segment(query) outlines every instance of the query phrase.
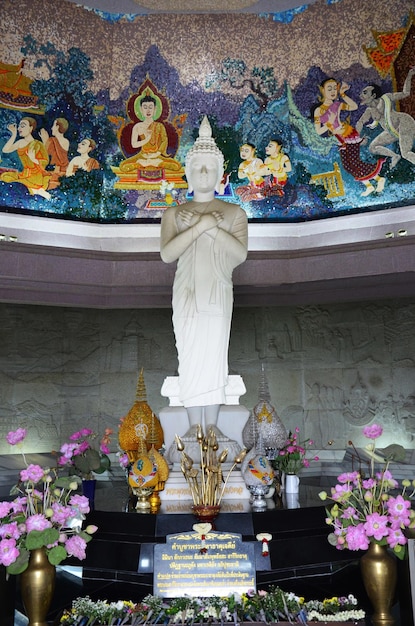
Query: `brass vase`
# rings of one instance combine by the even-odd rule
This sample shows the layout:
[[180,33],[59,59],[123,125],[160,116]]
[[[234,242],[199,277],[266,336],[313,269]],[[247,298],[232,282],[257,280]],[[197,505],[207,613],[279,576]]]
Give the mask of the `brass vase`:
[[369,548],[360,561],[363,583],[370,601],[374,610],[372,617],[373,626],[393,626],[395,622],[391,612],[394,600],[397,578],[397,566],[396,557],[388,550],[387,546],[382,546],[375,543],[370,543]]
[[31,551],[28,568],[21,574],[20,583],[22,600],[25,612],[29,620],[28,626],[48,626],[46,619],[53,596],[55,587],[56,570],[54,565],[50,564],[44,547]]

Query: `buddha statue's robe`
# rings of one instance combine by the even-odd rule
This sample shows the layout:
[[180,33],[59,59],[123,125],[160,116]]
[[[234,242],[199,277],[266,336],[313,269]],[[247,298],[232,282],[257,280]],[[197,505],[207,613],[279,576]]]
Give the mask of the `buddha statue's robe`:
[[212,237],[212,231],[207,231],[196,237],[179,257],[173,287],[173,323],[179,362],[179,381],[180,399],[185,407],[225,404],[225,388],[228,378],[228,351],[233,304],[233,294],[232,275],[233,269],[245,260],[247,243],[247,223],[246,214],[239,206],[215,199],[207,203],[191,202],[167,209],[162,217],[162,233],[166,235],[166,240],[171,240],[180,233],[191,238],[193,232],[180,220],[179,213],[183,206],[196,213],[219,211],[223,212],[224,218]]
[[[153,121],[150,126],[151,132],[151,137],[149,141],[141,147],[140,151],[134,155],[126,159],[121,162],[119,168],[121,172],[131,172],[135,170],[141,170],[162,169],[172,171],[177,171],[182,170],[182,165],[177,161],[167,155],[168,141],[167,133],[163,124],[159,122]],[[154,165],[150,162],[154,159]]]

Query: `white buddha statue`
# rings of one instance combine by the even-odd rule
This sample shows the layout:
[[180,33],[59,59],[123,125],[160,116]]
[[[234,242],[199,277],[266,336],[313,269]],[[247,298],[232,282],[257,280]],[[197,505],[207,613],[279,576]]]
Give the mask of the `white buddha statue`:
[[214,198],[222,179],[224,158],[213,138],[209,122],[206,115],[201,124],[197,140],[186,156],[185,171],[190,192],[194,192],[193,200],[182,205],[169,207],[164,213],[161,223],[161,259],[167,263],[178,261],[173,288],[173,321],[179,364],[179,397],[187,411],[190,428],[200,423],[206,432],[210,425],[216,426],[220,406],[225,403],[225,388],[228,377],[228,351],[233,303],[232,271],[247,257],[247,214],[237,205]]

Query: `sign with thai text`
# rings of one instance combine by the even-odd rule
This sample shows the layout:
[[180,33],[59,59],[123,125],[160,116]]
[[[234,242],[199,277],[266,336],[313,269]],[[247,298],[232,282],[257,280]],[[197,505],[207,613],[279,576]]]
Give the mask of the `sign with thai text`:
[[162,597],[174,597],[188,595],[198,597],[225,596],[233,592],[241,594],[256,588],[254,547],[252,543],[242,542],[241,535],[224,532],[209,531],[206,535],[201,536],[198,532],[190,532],[171,535],[166,536],[166,544],[158,544],[154,546],[154,593]]

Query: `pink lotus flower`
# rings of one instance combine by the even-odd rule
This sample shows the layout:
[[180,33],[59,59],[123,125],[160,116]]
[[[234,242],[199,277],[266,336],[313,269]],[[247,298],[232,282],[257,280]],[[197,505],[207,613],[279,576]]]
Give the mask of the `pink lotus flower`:
[[43,468],[38,465],[30,464],[28,467],[20,472],[20,477],[23,482],[29,481],[34,483],[38,483],[44,476],[44,472]]
[[411,505],[409,501],[409,508],[407,505],[408,501],[404,500],[402,496],[398,496],[397,498],[402,498],[403,502],[402,505],[399,503],[395,503],[396,498],[391,498],[387,503],[388,513],[390,521],[390,526],[393,530],[398,529],[409,527],[411,523]]
[[347,547],[351,550],[366,550],[369,546],[369,540],[367,535],[363,524],[359,524],[356,526],[349,526],[346,531]]
[[365,490],[369,490],[373,488],[377,483],[377,481],[373,478],[369,478],[365,480],[362,480],[362,485]]
[[399,487],[398,481],[393,478],[391,473],[389,470],[385,470],[376,474],[376,477],[378,481],[383,481],[384,484],[390,489],[395,489]]
[[93,434],[93,430],[85,428],[74,433],[70,436],[70,440],[75,441],[76,441],[89,436]]
[[78,510],[80,514],[85,514],[89,513],[90,509],[89,501],[88,498],[82,495],[80,495],[76,494],[70,497],[69,503],[72,507]]
[[347,495],[352,493],[352,489],[349,484],[344,485],[340,485],[338,484],[333,488],[331,488],[331,496],[334,501],[343,500]]
[[7,442],[11,445],[15,445],[22,442],[25,438],[27,433],[27,430],[23,428],[19,428],[15,431],[11,431],[7,434],[6,438]]
[[383,429],[380,425],[374,424],[373,424],[363,428],[363,435],[368,438],[373,440],[378,438],[382,435],[383,431]]
[[399,528],[395,528],[397,529],[389,529],[388,536],[388,544],[393,550],[396,546],[400,545],[404,545],[407,543],[407,539],[403,534],[401,529]]
[[372,537],[379,541],[384,537],[388,535],[388,527],[387,529],[388,519],[387,517],[376,512],[368,515],[364,527],[368,537]]
[[339,475],[337,479],[339,483],[351,483],[355,484],[358,479],[360,475],[357,471],[353,471],[355,472],[346,473]]
[[16,540],[20,537],[21,533],[18,527],[17,522],[12,522],[4,524],[0,528],[0,537],[5,538],[12,538]]
[[[363,550],[368,548],[370,542],[376,542],[390,547],[400,559],[404,557],[407,540],[403,532],[405,528],[415,528],[415,513],[412,509],[410,499],[414,495],[415,490],[410,494],[406,494],[406,488],[412,484],[408,479],[402,482],[402,493],[395,495],[391,495],[391,490],[399,489],[399,483],[393,477],[388,467],[393,459],[392,455],[385,459],[383,469],[375,471],[375,462],[381,462],[383,458],[375,454],[375,448],[372,444],[365,448],[370,459],[370,472],[368,476],[366,467],[361,471],[342,474],[338,476],[338,484],[331,488],[331,499],[334,503],[330,508],[326,508],[326,522],[333,527],[330,540],[338,549]],[[374,424],[363,429],[364,434],[371,439],[377,439],[384,431],[381,426]],[[396,444],[393,448],[398,454],[397,459],[402,458],[402,452]],[[328,499],[327,493],[324,491],[319,494],[322,500]]]
[[[69,553],[65,547],[68,540],[72,555],[80,554],[81,558],[85,558],[86,538],[97,529],[91,525],[82,531],[82,523],[89,508],[88,499],[75,493],[80,483],[80,479],[66,476],[58,476],[56,469],[44,468],[32,463],[21,470],[18,482],[14,489],[19,495],[9,502],[0,502],[0,565],[6,566],[8,574],[19,574],[27,568],[31,549],[43,546],[51,563],[57,565],[68,557]],[[8,442],[21,440],[23,428],[15,433],[9,433]],[[70,541],[78,537],[80,541]],[[70,445],[78,446],[78,442]]]
[[53,527],[50,521],[46,519],[46,517],[42,514],[35,514],[29,516],[26,521],[26,528],[28,532],[35,530],[41,531]]
[[11,504],[12,511],[16,514],[21,513],[26,511],[27,505],[27,497],[25,496],[23,497],[19,497],[14,500]]
[[344,519],[355,519],[355,520],[359,519],[356,509],[351,506],[349,507],[347,507],[343,512],[340,517]]
[[69,556],[74,556],[83,561],[86,557],[86,543],[84,539],[78,535],[74,535],[68,538],[65,545],[66,550]]
[[5,502],[0,502],[0,518],[3,518],[7,516],[12,508],[12,504],[10,502],[4,501]]
[[276,457],[272,462],[273,467],[287,474],[296,474],[304,467],[310,467],[310,460],[318,461],[319,457],[316,456],[311,459],[306,457],[307,452],[306,447],[312,445],[313,441],[310,439],[300,442],[299,439],[299,428],[296,426],[294,433],[290,432],[286,442],[282,448],[279,451]]
[[67,525],[68,521],[74,514],[73,510],[71,506],[66,506],[62,503],[54,502],[51,508],[53,513],[50,519],[52,523],[56,523],[64,527]]
[[13,563],[18,557],[20,553],[16,545],[16,540],[12,538],[8,539],[4,539],[0,541],[0,564],[7,567]]
[[84,478],[89,479],[93,478],[93,473],[102,473],[110,468],[110,460],[108,455],[110,452],[109,446],[112,429],[106,428],[100,443],[97,449],[93,447],[93,443],[97,438],[97,434],[88,428],[84,428],[70,435],[69,442],[65,442],[60,448],[60,456],[57,463],[61,467],[68,466],[70,469],[70,474],[75,474]]

